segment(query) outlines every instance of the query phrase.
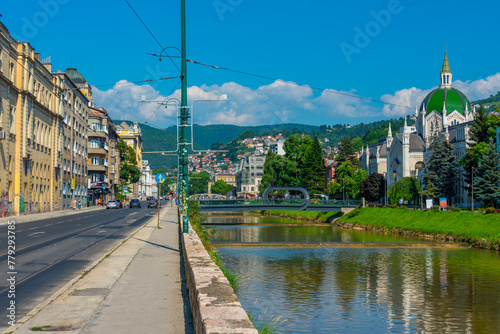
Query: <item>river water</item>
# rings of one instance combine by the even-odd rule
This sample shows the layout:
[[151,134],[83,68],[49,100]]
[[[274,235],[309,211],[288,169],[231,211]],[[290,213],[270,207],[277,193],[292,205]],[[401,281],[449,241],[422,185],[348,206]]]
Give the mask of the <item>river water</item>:
[[[333,247],[220,247],[216,248],[225,267],[241,277],[237,294],[242,305],[259,323],[276,323],[276,333],[500,333],[500,255],[496,252],[465,248],[412,248],[359,247],[353,248]],[[267,225],[218,225],[212,241],[219,242],[415,242],[422,240],[405,238],[363,231],[345,230],[332,226],[287,226],[276,224],[288,221],[283,219],[247,217],[231,218],[209,217],[206,222],[211,224],[246,223],[263,223]]]

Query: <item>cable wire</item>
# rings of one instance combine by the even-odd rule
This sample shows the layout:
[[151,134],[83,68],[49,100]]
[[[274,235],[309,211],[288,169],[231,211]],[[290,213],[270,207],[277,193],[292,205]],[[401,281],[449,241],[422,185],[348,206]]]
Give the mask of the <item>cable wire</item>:
[[[124,0],[140,21],[144,26],[149,33],[160,47],[163,51],[165,49],[152,32],[141,18],[139,15],[131,5],[128,0]],[[170,60],[176,69],[180,72],[180,70],[178,66],[175,63],[170,56],[167,55],[167,56]]]
[[308,87],[314,90],[350,97],[358,99],[365,100],[372,102],[381,103],[381,104],[413,110],[414,108],[407,106],[400,105],[392,103],[356,95],[328,89],[311,86],[312,85],[301,84],[293,82],[262,75],[252,73],[218,66],[209,64],[202,63],[194,60],[187,59],[186,61],[199,65],[209,67],[214,69],[218,69],[236,73],[255,77],[273,81],[278,81],[297,86],[302,87]]
[[[151,115],[146,122],[141,122],[139,123],[147,124],[151,119],[157,112],[162,105],[160,102],[157,108]],[[181,82],[181,80],[180,79],[177,83],[169,93],[167,94],[165,99],[163,100],[166,101],[167,101],[168,97],[172,94]]]

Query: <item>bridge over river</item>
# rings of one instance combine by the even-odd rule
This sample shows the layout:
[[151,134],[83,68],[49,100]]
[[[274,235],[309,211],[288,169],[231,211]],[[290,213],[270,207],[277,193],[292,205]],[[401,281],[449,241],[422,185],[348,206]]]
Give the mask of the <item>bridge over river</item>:
[[[301,187],[270,187],[265,191],[262,199],[241,199],[207,198],[206,194],[192,197],[199,200],[199,205],[200,211],[250,211],[273,210],[315,211],[331,211],[348,212],[360,205],[362,201],[351,200],[349,201],[327,200],[311,200],[310,195],[307,190]],[[275,191],[288,192],[300,192],[302,195],[298,199],[293,198],[279,199],[268,196]]]

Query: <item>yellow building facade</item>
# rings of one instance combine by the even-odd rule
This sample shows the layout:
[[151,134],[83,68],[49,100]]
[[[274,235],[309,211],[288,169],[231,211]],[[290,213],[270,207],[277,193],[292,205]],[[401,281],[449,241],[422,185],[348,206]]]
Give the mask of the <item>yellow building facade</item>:
[[28,42],[21,43],[14,40],[5,26],[0,22],[0,196],[0,215],[4,216],[22,213],[41,212],[61,209],[61,189],[62,183],[61,174],[62,152],[62,121],[61,87],[57,85],[50,71],[50,65],[40,61],[40,56]]

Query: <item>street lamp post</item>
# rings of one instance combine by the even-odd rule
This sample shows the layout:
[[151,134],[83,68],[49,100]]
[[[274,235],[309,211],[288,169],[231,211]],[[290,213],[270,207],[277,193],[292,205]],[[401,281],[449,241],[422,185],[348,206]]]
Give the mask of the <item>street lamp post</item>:
[[474,212],[474,174],[475,170],[473,166],[472,168],[471,177],[471,212]]
[[421,211],[423,208],[423,190],[422,186],[423,176],[423,172],[422,172],[425,166],[426,165],[422,162],[418,162],[415,167],[418,172],[418,177],[419,175],[421,189],[420,190],[420,203]]

